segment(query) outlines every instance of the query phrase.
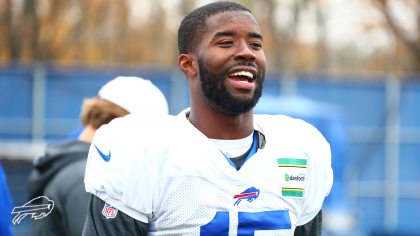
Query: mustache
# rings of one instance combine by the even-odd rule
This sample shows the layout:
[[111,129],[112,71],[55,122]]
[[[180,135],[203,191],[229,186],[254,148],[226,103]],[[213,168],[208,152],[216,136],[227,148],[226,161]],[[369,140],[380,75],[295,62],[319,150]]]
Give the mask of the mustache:
[[257,67],[254,62],[238,62],[232,65],[228,68],[227,68],[221,73],[219,74],[222,75],[227,74],[230,69],[237,66],[247,66],[254,67],[257,71],[257,76],[262,76],[261,72]]
[[258,72],[258,69],[256,65],[254,64],[256,63],[250,62],[238,62],[236,63],[229,68],[229,70],[234,67],[239,66],[251,66],[257,69]]

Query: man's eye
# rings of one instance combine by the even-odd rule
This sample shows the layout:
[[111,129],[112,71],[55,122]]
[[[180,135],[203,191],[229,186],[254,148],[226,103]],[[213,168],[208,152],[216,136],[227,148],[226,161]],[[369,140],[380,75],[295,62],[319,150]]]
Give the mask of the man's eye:
[[221,42],[217,43],[220,45],[231,45],[234,43],[231,41],[223,41]]
[[251,43],[250,45],[254,47],[261,48],[262,48],[262,44],[258,43]]

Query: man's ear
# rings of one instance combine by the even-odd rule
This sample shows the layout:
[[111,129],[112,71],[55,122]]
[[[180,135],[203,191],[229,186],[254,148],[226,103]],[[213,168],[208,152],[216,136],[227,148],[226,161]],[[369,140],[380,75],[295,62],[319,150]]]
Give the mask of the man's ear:
[[195,58],[193,55],[187,54],[183,54],[179,56],[178,61],[178,66],[181,71],[187,76],[187,78],[196,76],[197,74],[197,72],[196,63],[193,63]]

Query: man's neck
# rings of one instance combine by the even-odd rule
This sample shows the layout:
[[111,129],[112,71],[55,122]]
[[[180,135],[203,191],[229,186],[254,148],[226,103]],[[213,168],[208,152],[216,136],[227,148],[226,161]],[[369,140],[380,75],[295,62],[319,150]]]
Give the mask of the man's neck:
[[87,125],[80,135],[79,134],[78,140],[81,141],[89,143],[91,143],[93,140],[94,135],[97,129],[95,128],[91,125]]
[[191,103],[190,122],[200,131],[209,138],[214,139],[230,140],[235,139],[241,139],[249,136],[253,131],[253,109],[246,113],[238,115],[233,115],[225,113],[216,108],[213,108],[207,105],[197,104]]

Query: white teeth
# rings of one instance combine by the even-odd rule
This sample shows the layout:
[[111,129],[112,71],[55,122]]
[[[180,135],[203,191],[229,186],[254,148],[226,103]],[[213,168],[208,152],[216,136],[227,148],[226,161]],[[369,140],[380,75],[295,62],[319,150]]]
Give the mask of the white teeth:
[[238,71],[240,72],[237,72],[233,73],[227,75],[229,76],[246,76],[252,79],[253,79],[253,74],[251,72],[245,71]]
[[237,82],[246,83],[250,83],[247,81],[239,81]]

